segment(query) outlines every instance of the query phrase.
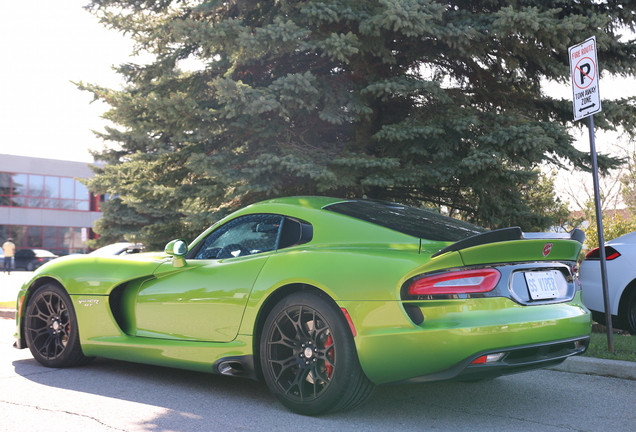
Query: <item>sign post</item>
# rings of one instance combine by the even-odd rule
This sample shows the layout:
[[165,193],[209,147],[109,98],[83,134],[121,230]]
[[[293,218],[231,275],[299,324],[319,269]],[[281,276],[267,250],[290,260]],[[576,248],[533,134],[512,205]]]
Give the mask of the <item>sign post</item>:
[[601,101],[598,80],[599,72],[595,37],[591,37],[582,43],[568,48],[573,96],[573,105],[574,121],[579,120],[587,117],[590,143],[593,180],[599,247],[601,280],[602,284],[608,344],[608,351],[614,352],[612,321],[609,303],[609,296],[607,275],[606,256],[599,185],[597,156],[595,142],[593,114],[601,112]]

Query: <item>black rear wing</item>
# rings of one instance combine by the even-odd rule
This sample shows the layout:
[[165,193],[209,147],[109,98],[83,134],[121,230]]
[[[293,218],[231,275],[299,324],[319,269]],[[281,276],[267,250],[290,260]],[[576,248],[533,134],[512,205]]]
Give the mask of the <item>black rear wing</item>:
[[493,243],[526,239],[555,239],[574,240],[583,243],[585,239],[585,233],[579,229],[575,229],[568,233],[545,233],[541,232],[525,233],[518,227],[511,227],[490,231],[472,236],[454,243],[440,250],[431,256],[434,257],[441,255],[447,252],[456,251],[476,246]]

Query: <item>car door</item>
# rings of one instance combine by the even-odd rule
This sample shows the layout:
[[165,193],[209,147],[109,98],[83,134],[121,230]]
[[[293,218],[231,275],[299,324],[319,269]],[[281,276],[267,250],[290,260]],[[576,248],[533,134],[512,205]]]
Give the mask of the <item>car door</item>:
[[156,278],[142,284],[137,293],[135,304],[136,336],[185,340],[196,340],[225,342],[233,340],[236,336],[251,289],[260,271],[270,255],[277,248],[283,216],[264,213],[236,218],[213,231],[188,255],[185,266],[177,269],[169,262],[162,264],[155,273]]
[[33,260],[35,255],[33,251],[29,249],[22,249],[24,250],[17,251],[14,257],[14,265],[15,269],[20,268],[28,269],[28,264]]

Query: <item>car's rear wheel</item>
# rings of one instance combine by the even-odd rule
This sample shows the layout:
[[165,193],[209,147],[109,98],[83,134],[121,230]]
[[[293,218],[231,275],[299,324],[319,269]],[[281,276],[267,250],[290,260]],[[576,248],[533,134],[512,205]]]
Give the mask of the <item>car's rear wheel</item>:
[[629,295],[627,301],[625,311],[626,312],[625,319],[627,325],[627,329],[632,335],[636,335],[636,289],[633,289]]
[[290,295],[279,302],[270,313],[265,323],[260,340],[260,358],[262,370],[269,389],[283,405],[295,412],[306,415],[313,415],[353,408],[372,396],[375,386],[366,376],[361,368],[350,328],[342,312],[331,300],[317,293],[301,292]]
[[36,290],[31,297],[27,305],[24,321],[24,327],[26,342],[34,358],[44,366],[58,368],[76,366],[87,363],[93,359],[83,355],[80,344],[76,316],[70,298],[64,289],[57,285],[51,283],[44,285]]

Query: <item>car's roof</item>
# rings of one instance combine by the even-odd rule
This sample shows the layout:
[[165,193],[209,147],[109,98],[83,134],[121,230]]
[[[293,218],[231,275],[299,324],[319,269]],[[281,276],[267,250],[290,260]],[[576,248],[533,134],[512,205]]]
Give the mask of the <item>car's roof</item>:
[[93,251],[88,254],[93,255],[102,255],[106,256],[113,255],[117,254],[129,247],[135,245],[135,243],[125,242],[119,242],[104,246]]
[[636,243],[636,231],[629,233],[616,238],[609,241],[606,243],[613,244],[623,244]]
[[277,198],[259,202],[248,207],[266,206],[274,204],[280,204],[297,206],[312,209],[320,209],[330,204],[346,201],[348,200],[339,198],[316,196],[297,196],[293,197],[287,197]]
[[[317,196],[299,196],[273,199],[256,203],[242,209],[218,222],[223,223],[230,219],[253,213],[268,213],[283,214],[316,224],[324,223],[326,228],[316,230],[314,240],[325,242],[349,242],[354,243],[367,242],[372,238],[379,242],[397,242],[410,240],[397,238],[396,234],[432,241],[453,242],[485,231],[484,229],[440,214],[435,212],[394,203],[364,199],[347,199]],[[385,237],[377,230],[388,230],[393,232]]]
[[39,255],[46,256],[58,256],[56,255],[50,251],[42,249],[31,249],[33,252]]

